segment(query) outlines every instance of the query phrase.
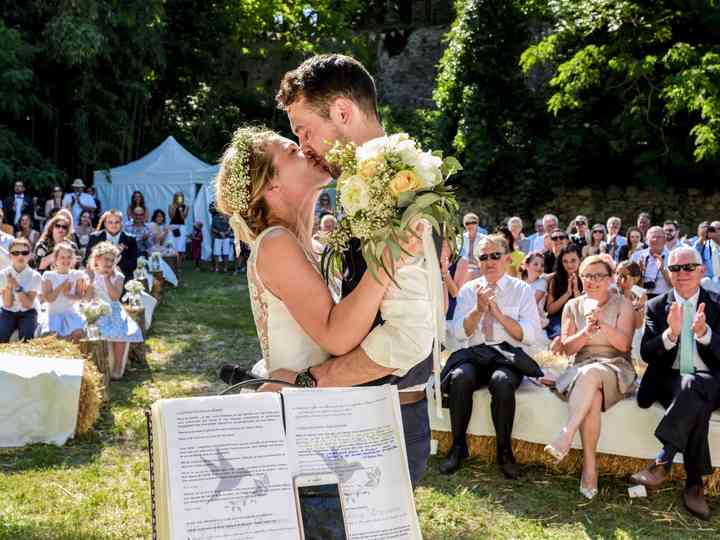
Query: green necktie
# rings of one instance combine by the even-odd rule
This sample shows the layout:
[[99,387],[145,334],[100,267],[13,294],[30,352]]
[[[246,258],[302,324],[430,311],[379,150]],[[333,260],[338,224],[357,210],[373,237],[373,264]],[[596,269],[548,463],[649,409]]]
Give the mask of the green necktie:
[[694,373],[693,350],[693,341],[692,324],[694,315],[694,311],[690,302],[686,300],[682,303],[683,318],[682,331],[680,339],[680,373],[684,375]]

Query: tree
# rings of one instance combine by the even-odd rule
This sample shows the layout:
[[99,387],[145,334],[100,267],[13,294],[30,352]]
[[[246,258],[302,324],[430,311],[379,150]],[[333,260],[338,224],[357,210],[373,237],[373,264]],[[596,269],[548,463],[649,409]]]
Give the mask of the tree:
[[720,13],[717,0],[663,0],[652,2],[637,0],[557,0],[552,3],[554,22],[552,29],[544,38],[523,53],[521,63],[526,74],[538,69],[551,71],[547,109],[558,118],[568,121],[581,122],[598,137],[607,141],[607,157],[612,161],[626,165],[624,174],[638,181],[662,186],[670,180],[703,185],[708,175],[716,176],[720,169]]

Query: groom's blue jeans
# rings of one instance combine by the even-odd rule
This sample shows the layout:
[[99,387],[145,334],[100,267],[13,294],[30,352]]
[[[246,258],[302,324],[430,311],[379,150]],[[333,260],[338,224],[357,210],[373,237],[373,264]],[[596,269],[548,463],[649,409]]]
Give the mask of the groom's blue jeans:
[[414,403],[401,406],[401,413],[411,481],[413,489],[417,486],[426,469],[430,452],[430,439],[431,433],[430,429],[427,398]]

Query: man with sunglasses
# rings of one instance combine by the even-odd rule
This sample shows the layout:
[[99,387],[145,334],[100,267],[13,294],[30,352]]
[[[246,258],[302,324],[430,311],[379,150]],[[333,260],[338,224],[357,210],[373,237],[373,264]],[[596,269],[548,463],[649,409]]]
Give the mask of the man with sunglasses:
[[[538,344],[542,331],[533,292],[528,284],[506,275],[511,261],[506,239],[501,235],[490,235],[479,240],[475,254],[483,276],[466,283],[460,290],[451,327],[457,339],[465,343],[467,348],[482,345],[492,346],[505,343],[522,349]],[[442,375],[443,392],[448,394],[453,440],[453,445],[440,467],[440,473],[450,474],[458,469],[462,460],[468,456],[466,433],[472,414],[474,391],[486,385],[492,397],[491,404],[492,418],[497,438],[497,462],[503,474],[510,479],[519,478],[520,470],[512,453],[511,440],[515,411],[515,392],[522,380],[523,374],[510,366],[499,364],[482,365],[468,358],[458,362],[449,361]]]
[[663,446],[656,458],[643,470],[633,475],[632,480],[652,488],[660,487],[667,479],[675,456],[682,452],[687,479],[683,495],[684,505],[692,515],[709,520],[710,511],[704,496],[702,476],[713,472],[708,439],[710,417],[720,404],[720,297],[701,288],[700,282],[704,274],[704,267],[699,253],[691,247],[679,247],[670,254],[668,264],[672,289],[648,303],[645,328],[641,348],[641,357],[649,365],[642,379],[637,398],[640,407],[647,408],[657,401],[667,410],[654,433]]
[[679,225],[677,221],[673,220],[666,220],[663,225],[663,231],[665,235],[665,248],[669,251],[671,251],[683,244],[679,241]]
[[544,264],[544,272],[547,274],[553,273],[556,260],[563,248],[568,247],[570,240],[568,234],[560,229],[556,229],[550,234],[551,248],[543,252]]
[[17,330],[21,341],[33,339],[37,327],[38,305],[37,296],[41,289],[41,277],[39,273],[31,268],[28,264],[31,253],[31,246],[29,241],[23,238],[19,238],[14,240],[10,247],[11,265],[0,272],[0,286],[2,290],[2,309],[0,313],[0,343],[7,343],[15,330]]

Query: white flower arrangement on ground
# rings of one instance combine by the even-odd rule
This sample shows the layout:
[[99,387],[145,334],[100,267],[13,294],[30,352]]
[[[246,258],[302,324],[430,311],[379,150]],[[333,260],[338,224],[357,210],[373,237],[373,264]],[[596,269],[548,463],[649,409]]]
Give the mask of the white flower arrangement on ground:
[[149,268],[151,272],[157,272],[161,271],[161,267],[162,255],[160,252],[156,251],[151,254],[149,262]]
[[148,264],[148,262],[147,258],[140,256],[142,257],[138,257],[137,262],[137,268],[139,269],[143,269],[147,268]]
[[[342,272],[342,252],[347,249],[351,238],[360,239],[363,256],[370,270],[377,279],[377,269],[382,268],[394,276],[395,264],[403,255],[401,243],[408,240],[412,233],[407,225],[419,218],[427,220],[440,235],[441,223],[445,226],[445,238],[455,239],[458,204],[452,191],[447,184],[447,179],[463,168],[453,156],[443,159],[440,152],[422,151],[406,133],[394,135],[374,139],[362,145],[336,143],[327,156],[328,162],[343,171],[337,181],[339,208],[344,216],[328,239],[328,248],[323,257],[323,270],[326,276]],[[386,267],[383,257],[386,247],[391,254],[390,269]]]
[[111,313],[111,308],[108,303],[100,300],[92,300],[94,301],[82,303],[79,305],[79,309],[89,324],[93,325],[103,316],[109,316]]

